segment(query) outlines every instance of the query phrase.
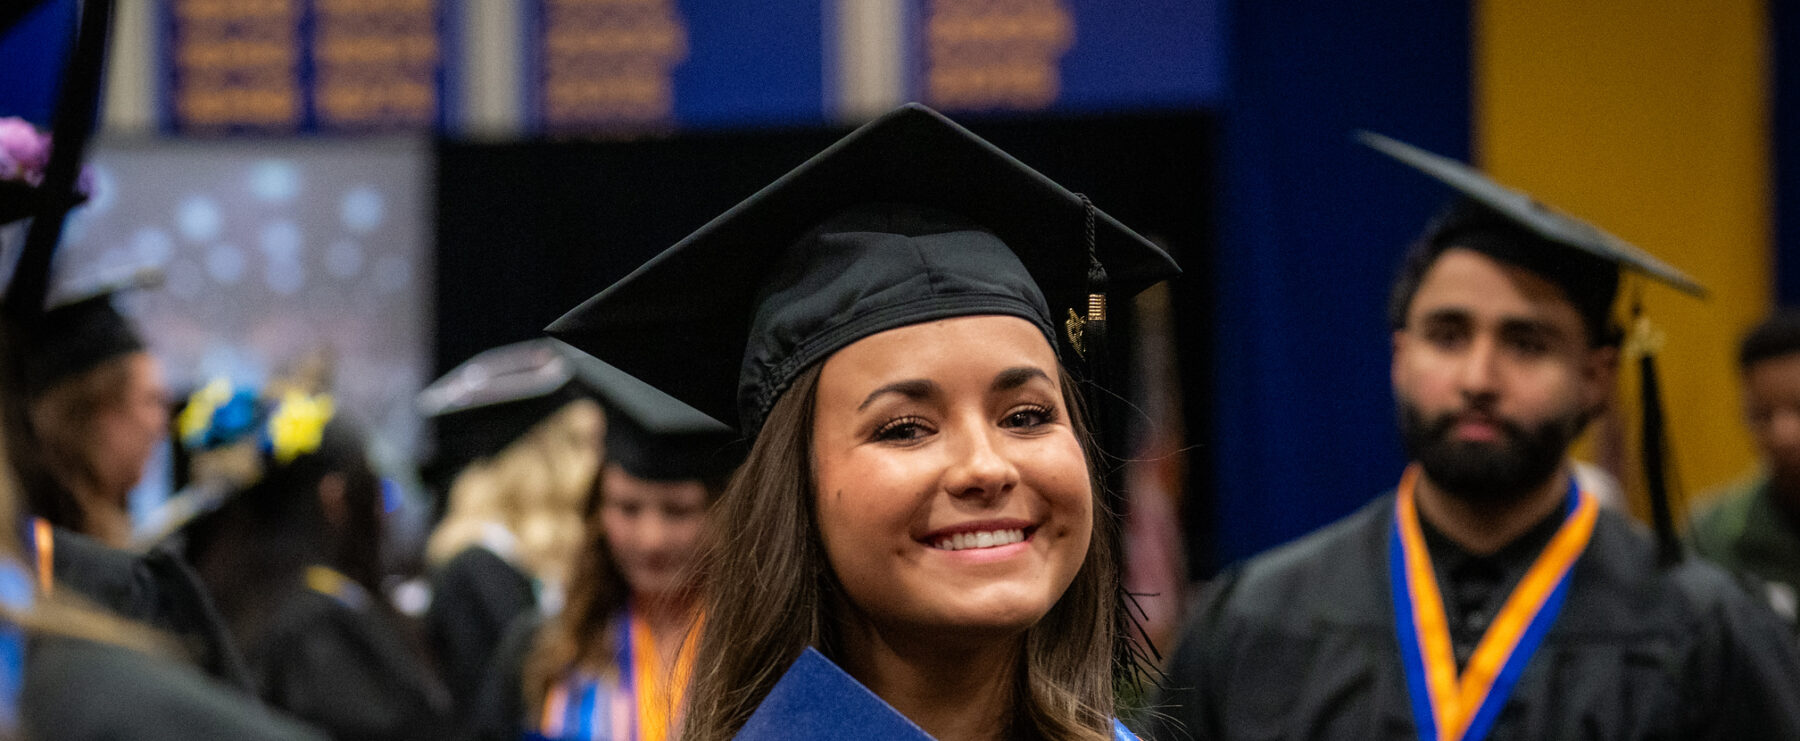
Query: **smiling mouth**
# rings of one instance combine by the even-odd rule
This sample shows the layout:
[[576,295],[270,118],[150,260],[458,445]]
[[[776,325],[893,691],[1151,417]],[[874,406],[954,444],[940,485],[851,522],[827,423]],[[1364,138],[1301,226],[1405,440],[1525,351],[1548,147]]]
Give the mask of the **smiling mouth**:
[[959,533],[940,538],[930,545],[937,550],[954,551],[998,547],[1021,542],[1027,539],[1032,528],[1022,529],[1017,528]]

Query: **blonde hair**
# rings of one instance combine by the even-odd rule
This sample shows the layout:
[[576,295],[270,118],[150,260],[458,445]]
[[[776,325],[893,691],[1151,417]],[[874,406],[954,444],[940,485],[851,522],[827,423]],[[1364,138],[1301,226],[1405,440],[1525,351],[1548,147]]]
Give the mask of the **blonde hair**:
[[590,399],[577,399],[568,403],[491,458],[472,463],[457,476],[449,491],[447,514],[427,542],[427,561],[437,566],[445,563],[466,548],[484,543],[495,526],[503,528],[515,541],[516,549],[511,555],[516,564],[538,579],[560,583],[565,578],[582,544],[584,514],[600,466],[604,420],[598,404]]
[[[814,511],[816,501],[811,465],[811,432],[819,370],[817,365],[802,373],[775,404],[748,457],[711,513],[709,547],[701,562],[705,583],[703,624],[683,735],[688,741],[725,741],[740,729],[803,648],[811,646],[836,659],[843,632],[834,618],[846,599],[823,549]],[[1010,724],[1014,735],[1055,739],[1111,739],[1114,660],[1124,633],[1119,608],[1116,515],[1105,509],[1092,446],[1072,381],[1065,372],[1060,383],[1070,421],[1086,450],[1095,506],[1095,525],[1087,556],[1071,585],[1043,619],[1026,631]]]

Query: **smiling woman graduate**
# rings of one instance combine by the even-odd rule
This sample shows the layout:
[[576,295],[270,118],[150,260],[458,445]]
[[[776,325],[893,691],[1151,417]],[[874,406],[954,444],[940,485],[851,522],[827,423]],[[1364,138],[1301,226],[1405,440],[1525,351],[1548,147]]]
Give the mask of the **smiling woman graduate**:
[[[703,561],[705,618],[681,737],[701,741],[756,734],[774,714],[782,736],[823,735],[855,718],[854,736],[880,735],[882,728],[946,738],[1108,738],[1125,732],[1113,719],[1115,658],[1125,637],[1114,516],[1103,505],[1074,378],[1064,367],[1102,327],[1106,286],[1123,297],[1179,271],[1165,253],[1088,203],[929,109],[910,104],[860,129],[718,218],[552,325],[550,332],[740,430],[751,439],[750,455],[714,509],[716,528]],[[846,692],[783,691],[798,676],[844,676],[831,666],[816,674],[821,653],[855,680]]]

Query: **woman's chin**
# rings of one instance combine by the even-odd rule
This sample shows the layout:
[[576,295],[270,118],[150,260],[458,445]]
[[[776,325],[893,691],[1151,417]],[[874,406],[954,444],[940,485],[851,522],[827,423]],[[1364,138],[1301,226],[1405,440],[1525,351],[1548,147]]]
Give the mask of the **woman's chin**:
[[1046,615],[1049,606],[1030,602],[990,602],[965,605],[933,614],[917,616],[912,627],[921,635],[947,638],[956,637],[972,640],[1008,640],[1022,635]]

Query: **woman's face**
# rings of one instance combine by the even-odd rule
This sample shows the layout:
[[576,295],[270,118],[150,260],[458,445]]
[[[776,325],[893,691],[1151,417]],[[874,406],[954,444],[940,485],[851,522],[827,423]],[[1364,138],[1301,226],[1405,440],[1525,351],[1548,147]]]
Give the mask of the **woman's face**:
[[169,420],[169,393],[158,362],[147,352],[137,352],[125,358],[125,382],[117,404],[101,406],[93,420],[92,461],[99,484],[120,502],[140,480],[157,444],[164,438]]
[[692,581],[690,569],[699,550],[708,498],[706,488],[698,481],[652,481],[633,476],[615,464],[602,469],[602,499],[598,515],[614,560],[634,594],[644,599],[671,596],[686,590]]
[[819,526],[826,554],[855,611],[877,628],[942,635],[946,631],[1016,634],[1042,618],[1070,585],[1087,554],[1093,526],[1093,494],[1084,455],[1064,405],[1056,356],[1037,327],[1019,318],[977,315],[891,329],[851,344],[827,359],[820,372],[813,429],[813,459]]

